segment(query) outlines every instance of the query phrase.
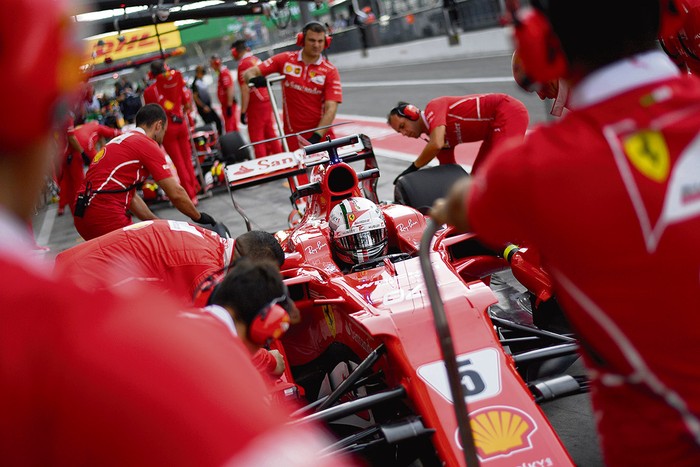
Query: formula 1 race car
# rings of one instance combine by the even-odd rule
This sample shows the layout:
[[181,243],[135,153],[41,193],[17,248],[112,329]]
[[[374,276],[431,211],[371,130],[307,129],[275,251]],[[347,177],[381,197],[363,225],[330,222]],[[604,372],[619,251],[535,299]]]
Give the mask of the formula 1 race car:
[[[484,248],[473,234],[458,234],[450,229],[432,225],[421,212],[407,205],[378,202],[376,191],[379,170],[369,137],[355,135],[311,145],[296,151],[226,166],[225,174],[233,204],[251,230],[251,220],[235,198],[239,189],[306,174],[310,183],[297,186],[290,182],[292,204],[304,198],[306,207],[298,225],[275,233],[287,256],[282,271],[291,298],[300,312],[299,320],[273,345],[284,355],[288,366],[281,384],[283,395],[301,404],[292,423],[323,421],[338,438],[326,451],[352,453],[371,465],[474,465],[480,463],[491,466],[573,465],[571,458],[539,406],[537,401],[586,390],[585,382],[564,372],[576,357],[577,343],[570,334],[543,329],[533,324],[529,297],[536,306],[551,302],[551,282],[525,249],[509,248],[505,257]],[[515,299],[523,307],[504,304],[488,284],[517,282],[526,300]],[[436,280],[425,279],[420,261]],[[361,171],[350,164],[364,163]]]

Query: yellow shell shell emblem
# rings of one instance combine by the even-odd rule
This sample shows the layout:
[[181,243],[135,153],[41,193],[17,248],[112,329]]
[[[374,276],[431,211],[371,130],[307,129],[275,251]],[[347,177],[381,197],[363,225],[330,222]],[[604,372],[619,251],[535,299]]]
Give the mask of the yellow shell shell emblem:
[[104,155],[105,153],[105,148],[102,148],[95,156],[93,159],[92,164],[95,164],[99,162]]
[[624,151],[633,166],[645,176],[656,182],[665,182],[668,178],[670,167],[670,158],[668,149],[664,137],[659,131],[651,130],[644,130],[633,134],[626,138],[623,142]]
[[504,455],[516,450],[530,446],[529,437],[535,430],[534,422],[525,413],[505,407],[495,408],[491,407],[470,415],[475,444],[482,458],[486,458],[496,455]]

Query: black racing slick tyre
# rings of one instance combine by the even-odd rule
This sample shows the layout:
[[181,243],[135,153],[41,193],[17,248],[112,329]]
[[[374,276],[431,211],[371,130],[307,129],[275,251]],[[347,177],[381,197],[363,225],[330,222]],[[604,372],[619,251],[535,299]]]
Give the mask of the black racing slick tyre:
[[394,199],[396,203],[406,205],[415,208],[424,213],[431,208],[435,200],[446,196],[454,183],[458,180],[468,175],[466,171],[458,164],[446,164],[416,171],[403,176],[396,182],[394,193]]
[[223,160],[226,164],[238,163],[250,159],[250,148],[242,148],[242,146],[248,144],[239,132],[235,131],[224,134],[220,139],[221,153]]

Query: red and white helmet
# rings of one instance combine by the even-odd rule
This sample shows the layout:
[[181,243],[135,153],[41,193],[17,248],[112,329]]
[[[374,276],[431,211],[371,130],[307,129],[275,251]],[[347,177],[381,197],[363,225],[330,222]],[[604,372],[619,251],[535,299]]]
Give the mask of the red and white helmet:
[[331,244],[339,259],[349,264],[358,264],[383,255],[387,252],[388,240],[385,220],[383,214],[377,205],[368,199],[357,197],[351,197],[337,204],[330,212],[329,221]]

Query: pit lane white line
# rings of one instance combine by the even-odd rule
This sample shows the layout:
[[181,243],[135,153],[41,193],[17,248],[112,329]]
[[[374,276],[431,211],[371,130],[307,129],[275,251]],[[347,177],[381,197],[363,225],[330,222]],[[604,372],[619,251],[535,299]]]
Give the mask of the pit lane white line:
[[351,82],[342,82],[342,88],[386,87],[399,86],[413,86],[436,85],[463,84],[499,83],[511,82],[515,82],[513,77],[485,77],[481,78],[465,78],[443,79],[402,80],[390,81]]
[[49,206],[43,219],[40,231],[38,236],[36,240],[36,243],[41,246],[44,246],[48,244],[55,220],[57,212],[57,208],[54,206]]

